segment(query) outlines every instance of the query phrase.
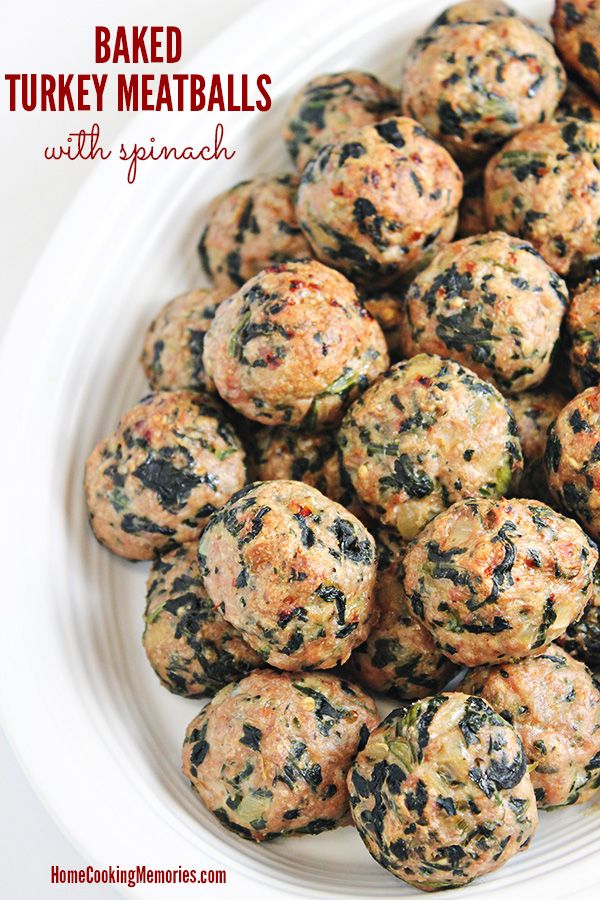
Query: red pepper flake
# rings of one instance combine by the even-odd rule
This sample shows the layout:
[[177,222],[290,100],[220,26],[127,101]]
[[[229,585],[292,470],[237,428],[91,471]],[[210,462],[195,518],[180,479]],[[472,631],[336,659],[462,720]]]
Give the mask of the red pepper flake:
[[312,515],[312,511],[309,507],[299,504],[298,504],[296,508],[298,514],[305,518]]
[[303,288],[306,286],[304,281],[300,280],[292,280],[290,283],[289,288],[291,291],[295,291],[299,289]]
[[268,352],[262,357],[267,364],[268,368],[274,369],[280,366],[282,362],[280,358],[273,354]]
[[415,231],[411,234],[410,239],[412,241],[416,241],[420,240],[423,235],[423,232],[419,231]]

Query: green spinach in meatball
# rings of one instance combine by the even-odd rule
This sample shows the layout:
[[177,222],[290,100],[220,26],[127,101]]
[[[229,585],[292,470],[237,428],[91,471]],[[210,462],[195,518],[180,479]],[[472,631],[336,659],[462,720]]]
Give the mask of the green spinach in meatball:
[[270,664],[281,669],[293,671],[312,668],[330,668],[346,661],[352,650],[366,638],[377,617],[374,593],[376,568],[374,540],[364,526],[348,511],[307,484],[294,481],[271,481],[251,484],[233,496],[223,510],[212,517],[199,543],[200,570],[207,593],[224,618],[241,631],[245,639]]
[[592,576],[598,557],[597,549],[573,520],[566,518],[542,503],[531,500],[491,500],[473,498],[455,504],[431,522],[410,546],[404,560],[404,586],[414,616],[428,628],[439,646],[453,661],[470,667],[513,660],[539,654],[580,616],[593,591]]
[[346,823],[349,805],[346,775],[356,754],[366,743],[369,733],[379,720],[374,702],[356,686],[332,676],[318,673],[293,674],[266,671],[254,673],[238,683],[224,688],[194,719],[187,728],[183,749],[183,771],[202,802],[222,824],[240,837],[256,841],[270,840],[281,834],[318,833]]
[[360,501],[375,518],[407,539],[414,537],[432,518],[456,501],[470,495],[497,497],[507,493],[518,481],[523,466],[515,421],[504,399],[494,387],[455,362],[424,354],[420,354],[389,369],[348,411],[338,435],[344,464]]
[[457,225],[457,211],[462,191],[462,175],[449,154],[433,140],[419,124],[410,118],[393,117],[376,124],[349,130],[335,142],[324,146],[304,169],[298,194],[297,211],[301,226],[316,256],[325,263],[339,269],[353,280],[373,288],[386,286],[422,267],[440,245],[452,239]]
[[506,665],[480,668],[470,672],[461,687],[462,691],[480,696],[516,729],[524,744],[538,807],[549,808],[586,802],[600,785],[600,691],[586,667],[556,645],[550,644],[541,655]]
[[499,868],[528,843],[537,828],[537,809],[522,742],[515,730],[482,699],[461,693],[439,694],[419,701],[407,710],[394,710],[371,735],[366,746],[358,755],[348,777],[352,814],[360,835],[375,860],[400,879],[424,891],[434,891],[466,885],[478,877]]
[[252,670],[263,666],[262,658],[244,642],[241,635],[216,612],[202,585],[198,567],[196,543],[192,542],[155,558],[148,577],[144,621],[143,644],[148,660],[162,683],[171,692],[189,697],[211,696],[227,684],[248,675]]

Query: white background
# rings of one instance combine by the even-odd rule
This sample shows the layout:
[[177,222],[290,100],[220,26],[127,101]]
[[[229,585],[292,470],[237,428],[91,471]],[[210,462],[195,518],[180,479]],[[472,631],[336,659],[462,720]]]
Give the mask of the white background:
[[[251,0],[83,0],[20,1],[2,0],[0,7],[0,57],[3,81],[0,85],[0,134],[2,138],[2,165],[0,173],[1,224],[0,229],[0,333],[4,333],[12,311],[49,236],[95,163],[88,161],[44,161],[43,147],[63,143],[69,131],[87,127],[96,121],[100,124],[104,142],[109,144],[129,120],[130,114],[111,111],[109,102],[102,114],[76,113],[8,112],[8,92],[3,75],[8,72],[90,73],[103,68],[94,64],[94,25],[140,24],[177,25],[183,30],[183,64],[232,21],[257,4]],[[35,795],[0,728],[0,896],[12,900],[46,900],[59,897],[115,899],[117,895],[108,887],[52,886],[48,881],[51,864],[74,869],[87,863],[60,832]],[[32,738],[43,748],[43,735],[38,734],[32,721]],[[10,638],[10,622],[4,618],[5,640]],[[131,189],[143,192],[143,179]],[[23,648],[23,665],[27,666],[27,648]],[[162,67],[142,66],[146,72]],[[223,71],[227,71],[227,60],[223,60]]]

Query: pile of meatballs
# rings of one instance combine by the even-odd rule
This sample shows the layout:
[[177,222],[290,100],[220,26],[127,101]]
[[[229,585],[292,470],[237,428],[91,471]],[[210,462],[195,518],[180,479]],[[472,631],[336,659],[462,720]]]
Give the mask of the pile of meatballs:
[[[175,694],[210,701],[192,718],[183,743],[183,770],[201,801],[227,829],[253,842],[354,824],[371,855],[392,874],[424,891],[459,886],[499,867],[528,845],[536,829],[539,811],[587,801],[600,785],[600,690],[592,672],[600,667],[600,582],[597,572],[600,519],[600,3],[558,0],[552,20],[555,40],[501,1],[474,0],[448,8],[413,42],[398,91],[357,70],[312,79],[291,102],[282,133],[297,173],[268,175],[238,184],[213,201],[199,244],[200,261],[212,285],[177,297],[159,311],[143,338],[142,362],[151,391],[88,456],[84,480],[92,530],[104,547],[129,560],[151,560],[142,639],[148,659],[162,684]],[[381,722],[370,692],[394,698],[397,708]]]

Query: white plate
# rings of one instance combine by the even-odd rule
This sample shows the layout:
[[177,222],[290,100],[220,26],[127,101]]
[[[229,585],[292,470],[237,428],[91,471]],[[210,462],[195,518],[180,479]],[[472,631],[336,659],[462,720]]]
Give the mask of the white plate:
[[[292,91],[317,72],[362,66],[397,84],[403,54],[412,37],[446,4],[421,0],[346,0],[342,3],[307,0],[293,6],[269,0],[241,20],[186,68],[190,71],[268,72],[272,75],[275,104],[270,114],[223,115],[228,142],[239,149],[233,161],[212,163],[145,164],[143,192],[125,184],[121,162],[99,164],[47,248],[12,323],[1,363],[3,440],[2,489],[3,604],[6,611],[0,660],[0,705],[6,729],[26,771],[56,820],[88,859],[98,865],[227,868],[228,884],[214,889],[214,897],[279,898],[284,896],[369,898],[416,896],[416,892],[391,877],[371,859],[353,829],[298,839],[282,839],[263,847],[247,844],[221,828],[197,802],[178,770],[183,730],[200,705],[163,691],[147,664],[140,643],[146,565],[122,562],[98,546],[89,531],[81,486],[83,463],[92,446],[146,390],[137,360],[141,334],[154,311],[169,297],[200,282],[195,244],[208,200],[240,178],[288,165],[278,133],[285,105]],[[544,814],[532,848],[493,875],[461,891],[472,898],[509,893],[513,899],[538,891],[548,900],[588,892],[598,881],[593,853],[600,840],[599,806]],[[216,117],[180,114],[167,120],[173,144],[198,140],[214,128]],[[196,887],[145,887],[133,892],[142,897],[190,897]],[[139,115],[123,137],[129,142],[152,134],[156,119]],[[550,3],[527,0],[520,8],[540,21],[547,20]]]

